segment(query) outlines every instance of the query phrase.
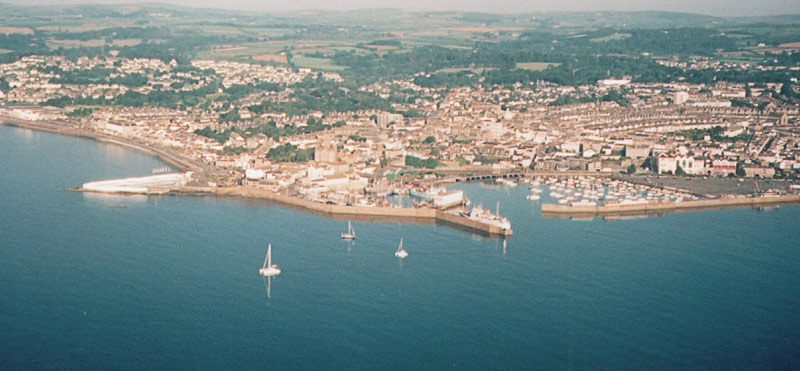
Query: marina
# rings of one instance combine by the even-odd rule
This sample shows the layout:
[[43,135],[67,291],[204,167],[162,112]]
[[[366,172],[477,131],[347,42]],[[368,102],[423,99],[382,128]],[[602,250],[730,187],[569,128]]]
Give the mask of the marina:
[[[773,190],[757,195],[726,195],[709,197],[695,194],[688,191],[669,187],[659,187],[629,182],[624,180],[578,177],[563,177],[561,178],[546,178],[543,183],[549,190],[548,194],[553,202],[546,202],[541,205],[541,210],[544,216],[579,216],[621,214],[660,215],[667,212],[739,207],[757,207],[761,205],[770,205],[800,202],[800,195],[787,191],[778,192]],[[532,195],[541,194],[541,188],[532,184]]]

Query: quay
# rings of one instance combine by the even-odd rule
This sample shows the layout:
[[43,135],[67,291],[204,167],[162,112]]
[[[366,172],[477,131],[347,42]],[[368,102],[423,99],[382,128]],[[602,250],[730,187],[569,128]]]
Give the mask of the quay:
[[[412,222],[426,220],[484,234],[493,237],[510,237],[513,233],[512,229],[505,230],[498,227],[467,218],[445,211],[428,207],[417,207],[355,206],[328,204],[291,196],[284,195],[262,188],[243,186],[235,187],[220,187],[216,188],[206,187],[205,193],[216,195],[263,199],[277,202],[283,204],[321,213],[332,216],[387,218]],[[187,192],[201,195],[203,191],[195,187],[183,187],[173,193]]]
[[636,215],[650,215],[693,210],[730,208],[741,208],[800,203],[800,195],[778,195],[774,196],[748,197],[728,197],[698,200],[690,200],[679,202],[658,202],[654,201],[640,204],[591,206],[585,205],[573,205],[541,204],[542,215],[548,217],[574,217],[621,215],[631,216]]

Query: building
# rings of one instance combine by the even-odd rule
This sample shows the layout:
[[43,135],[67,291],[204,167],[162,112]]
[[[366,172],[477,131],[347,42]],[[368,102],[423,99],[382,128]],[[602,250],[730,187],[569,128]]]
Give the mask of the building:
[[674,104],[679,105],[683,104],[687,102],[689,98],[689,93],[686,91],[676,91],[673,96],[673,102]]
[[737,165],[738,161],[731,159],[713,159],[710,171],[711,175],[722,176],[726,176],[730,174],[736,174]]
[[696,157],[692,155],[669,154],[663,153],[658,156],[657,165],[658,173],[665,174],[665,173],[676,174],[679,166],[685,174],[692,175],[701,175],[706,174],[705,163],[705,159],[701,157]]
[[383,128],[387,128],[390,124],[394,123],[398,123],[398,124],[403,122],[403,118],[402,114],[398,114],[385,112],[383,112],[377,115],[377,123],[379,127]]

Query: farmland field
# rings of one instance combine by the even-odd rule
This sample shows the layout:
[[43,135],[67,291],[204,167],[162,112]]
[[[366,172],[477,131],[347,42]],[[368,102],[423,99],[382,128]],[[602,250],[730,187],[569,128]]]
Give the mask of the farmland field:
[[292,62],[295,66],[300,67],[306,67],[311,68],[315,70],[329,70],[334,71],[343,70],[347,67],[332,64],[332,60],[328,58],[320,58],[300,56],[296,56],[292,58]]
[[9,34],[33,34],[33,30],[31,28],[23,27],[16,27],[0,26],[0,33]]
[[543,70],[551,66],[557,66],[561,64],[559,63],[537,62],[523,62],[521,63],[517,63],[516,66],[519,69],[524,69],[534,71],[538,71]]

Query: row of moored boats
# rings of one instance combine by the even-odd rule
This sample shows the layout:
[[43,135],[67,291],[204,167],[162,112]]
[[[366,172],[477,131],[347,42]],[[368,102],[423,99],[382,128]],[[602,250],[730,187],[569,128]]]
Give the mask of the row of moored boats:
[[558,204],[576,206],[605,206],[647,204],[653,202],[680,202],[700,199],[696,196],[682,191],[665,189],[622,181],[588,177],[565,177],[559,178],[549,177],[551,178],[535,179],[531,180],[530,187],[531,193],[526,197],[530,200],[539,200],[545,187],[549,190],[549,196],[554,199]]

